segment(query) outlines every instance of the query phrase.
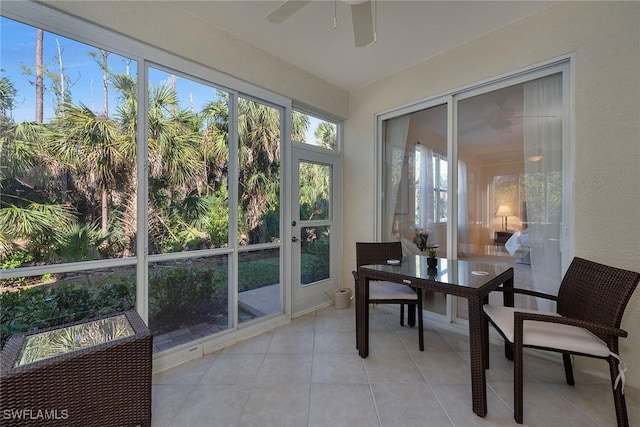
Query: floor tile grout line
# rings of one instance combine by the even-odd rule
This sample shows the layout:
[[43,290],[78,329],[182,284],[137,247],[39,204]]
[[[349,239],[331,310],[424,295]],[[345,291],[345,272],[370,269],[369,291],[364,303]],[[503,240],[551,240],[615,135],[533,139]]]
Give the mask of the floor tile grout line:
[[[399,346],[398,350],[402,351],[404,355],[399,359],[405,360],[416,368],[419,372],[418,376],[409,378],[401,383],[394,381],[395,377],[389,378],[388,376],[382,377],[387,381],[371,382],[371,375],[375,376],[375,372],[371,366],[367,369],[368,364],[365,359],[358,357],[359,362],[361,367],[364,371],[364,376],[374,407],[375,415],[378,421],[378,425],[383,425],[382,418],[388,415],[384,401],[380,400],[382,395],[378,395],[379,399],[376,399],[375,388],[377,393],[386,388],[379,388],[378,384],[384,383],[407,384],[412,383],[418,385],[411,378],[424,382],[428,386],[423,390],[428,390],[435,399],[432,405],[437,405],[443,410],[443,416],[446,416],[450,424],[455,427],[452,417],[456,413],[449,413],[445,408],[446,403],[451,403],[447,387],[439,387],[439,383],[433,383],[428,380],[429,370],[423,371],[417,366],[420,359],[422,352],[418,353],[418,351],[414,348],[416,343],[413,337],[413,329],[397,327],[397,315],[390,316],[383,313],[383,317],[379,317],[376,330],[372,330],[370,334],[375,335],[381,333],[386,334],[389,332],[394,332],[390,335],[379,335],[374,339],[382,338],[382,342],[376,341],[378,345],[383,344],[382,350],[384,354],[385,347],[384,344],[388,337],[392,336],[400,340]],[[187,373],[184,378],[180,378],[180,372],[176,372],[177,376],[172,375],[166,378],[171,379],[171,384],[153,384],[159,387],[176,387],[176,391],[183,391],[185,398],[177,402],[176,409],[171,411],[167,411],[165,416],[156,420],[157,426],[176,427],[183,417],[187,415],[184,411],[190,407],[190,401],[195,401],[200,399],[198,406],[205,408],[208,404],[205,396],[196,395],[198,389],[208,385],[202,382],[203,378],[209,373],[222,353],[222,351],[213,356],[209,362],[195,365],[199,371],[195,375]],[[320,341],[315,341],[319,332],[325,333],[346,332],[353,333],[353,331],[344,331],[344,319],[342,316],[345,312],[338,312],[332,313],[327,311],[322,313],[322,316],[318,316],[314,313],[313,323],[309,323],[309,328],[305,325],[302,330],[298,330],[302,325],[296,326],[289,332],[302,332],[305,334],[311,334],[312,344],[309,359],[311,364],[305,367],[309,380],[303,384],[307,385],[306,405],[306,426],[311,427],[313,419],[311,416],[314,365],[318,360],[320,352]],[[236,386],[242,385],[245,391],[243,393],[247,393],[239,413],[238,425],[248,421],[245,417],[249,414],[246,411],[250,409],[248,405],[252,400],[252,395],[257,398],[254,394],[260,386],[258,380],[261,371],[265,366],[266,359],[275,334],[270,334],[267,343],[265,339],[266,346],[260,347],[264,343],[258,343],[249,346],[248,349],[258,349],[253,354],[257,353],[259,357],[254,359],[257,366],[259,360],[259,365],[256,374],[252,377],[253,381],[245,384],[241,383],[233,383],[227,385]],[[486,420],[477,420],[492,425],[496,421],[501,423],[506,421],[507,424],[512,425],[513,421],[512,414],[512,408],[502,395],[498,393],[498,390],[506,390],[505,385],[510,382],[506,380],[500,381],[506,373],[507,366],[496,365],[495,369],[499,376],[495,378],[499,381],[487,381],[489,397],[492,399],[497,398],[494,402],[502,408],[507,409],[510,414],[506,419],[502,414],[502,409],[500,409],[499,420],[490,421]],[[551,394],[556,397],[559,392],[563,402],[568,403],[570,408],[574,408],[576,412],[580,413],[580,418],[585,417],[589,419],[592,427],[599,427],[610,426],[604,419],[602,423],[598,423],[594,418],[589,416],[587,411],[591,402],[580,397],[577,399],[570,400],[573,396],[568,388],[558,387],[552,387]],[[468,350],[464,351],[456,350],[461,348],[460,337],[449,336],[446,331],[435,330],[437,336],[447,344],[441,348],[447,348],[451,352],[455,353],[462,361],[464,366],[469,367],[465,354],[469,354]],[[548,380],[546,377],[537,378],[538,377],[525,379],[525,384],[532,382],[538,384],[543,387],[560,385],[560,383]],[[424,362],[430,361],[429,357],[438,357],[440,346],[439,341],[436,346],[431,345],[432,349],[426,348],[424,353],[428,355]],[[355,383],[342,383],[337,377],[331,377],[324,384],[331,386],[342,384],[357,384]],[[333,349],[338,351],[327,351],[328,354],[342,354],[343,345],[337,346],[333,345],[326,348]],[[526,419],[524,425],[538,425],[540,421],[539,417],[535,416],[527,423]],[[352,341],[340,341],[350,349],[355,346],[355,339]],[[454,379],[459,376],[450,377],[445,376],[442,385],[449,385],[448,378]],[[610,406],[609,402],[612,398],[610,392],[607,397],[607,407]],[[594,387],[603,385],[598,381],[594,381]],[[188,383],[178,384],[182,380],[188,379]],[[206,418],[213,420],[213,424],[208,425],[215,425],[215,414],[212,418]],[[270,353],[273,354],[294,354],[299,352],[287,353]],[[315,330],[318,324],[323,330]],[[304,400],[301,400],[301,408],[304,408]],[[492,356],[497,356],[498,353],[492,351]],[[332,321],[331,317],[339,319],[335,322]],[[303,339],[303,333],[297,336]],[[362,383],[358,382],[358,387],[362,387]],[[459,387],[456,387],[456,393],[459,393]],[[348,315],[353,316],[353,310]],[[435,392],[439,390],[442,396]],[[373,419],[371,424],[376,425]],[[218,386],[223,384],[210,384]],[[338,329],[332,329],[332,325]],[[408,352],[409,358],[405,358]],[[402,385],[399,390],[405,388]],[[369,415],[373,418],[373,412]],[[335,356],[338,359],[342,356]],[[545,389],[541,391],[545,394]],[[509,394],[504,394],[507,398]],[[304,418],[299,420],[304,422]],[[576,425],[570,423],[566,425]],[[434,380],[441,377],[437,376]],[[411,336],[408,331],[412,332]],[[308,336],[305,341],[310,338]]]
[[[452,419],[441,400],[438,395],[433,388],[431,384],[420,369],[417,364],[413,354],[409,351],[409,355],[416,368],[420,374],[429,390],[432,394],[438,403],[441,409],[451,424],[452,427],[456,427]],[[425,342],[425,353],[427,353],[427,347]],[[423,329],[424,327],[424,321],[423,323]]]

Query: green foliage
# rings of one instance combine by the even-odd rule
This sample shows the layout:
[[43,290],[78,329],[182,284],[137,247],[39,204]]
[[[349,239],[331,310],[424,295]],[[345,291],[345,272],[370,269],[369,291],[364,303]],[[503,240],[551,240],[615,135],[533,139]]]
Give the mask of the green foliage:
[[337,129],[336,125],[328,122],[323,122],[319,124],[314,133],[314,135],[319,146],[326,148],[332,149],[336,148],[337,143],[336,134]]
[[11,253],[1,264],[0,269],[13,269],[22,266],[30,264],[35,258],[33,254],[29,252],[19,250]]
[[57,258],[64,262],[76,262],[100,259],[100,255],[98,249],[99,246],[109,238],[108,234],[103,234],[99,226],[95,224],[84,224],[86,225],[75,224],[69,231],[58,236],[57,241],[57,246],[53,252]]
[[241,261],[238,266],[239,288],[239,292],[242,292],[278,283],[280,282],[280,263],[279,257],[269,257],[248,261]]
[[329,277],[330,259],[330,237],[328,233],[321,233],[317,236],[315,235],[306,237],[306,240],[303,240],[303,252],[304,254],[302,268],[302,283],[309,283]]
[[[206,230],[209,234],[211,241],[211,246],[220,248],[220,247],[228,247],[229,225],[229,218],[228,197],[224,194],[218,194],[210,198],[209,211],[206,217],[207,219]],[[226,194],[226,187],[224,192]]]
[[161,333],[170,330],[183,323],[199,323],[192,320],[201,316],[201,305],[215,297],[218,292],[222,291],[226,299],[227,282],[222,280],[216,274],[216,270],[212,268],[172,268],[150,273],[149,286],[149,322],[155,333]]
[[2,76],[0,79],[0,126],[4,127],[12,123],[12,120],[10,116],[10,111],[14,108],[15,104],[15,100],[17,92],[13,83],[8,77]]
[[31,330],[46,328],[97,316],[126,310],[134,308],[135,300],[135,285],[132,279],[115,279],[111,278],[94,288],[72,284],[64,284],[56,286],[41,286],[19,289],[15,292],[9,291],[0,294],[0,342],[3,346],[10,335]]
[[0,258],[10,255],[14,242],[23,240],[27,242],[29,252],[33,254],[36,260],[41,260],[48,254],[52,247],[56,247],[56,241],[62,238],[63,234],[72,228],[76,218],[69,206],[43,203],[30,202],[21,198],[4,196],[3,206],[0,210],[0,230],[4,230],[0,235],[0,247],[6,248],[0,251]]
[[427,257],[430,258],[437,258],[437,250],[433,248],[431,248],[427,250]]

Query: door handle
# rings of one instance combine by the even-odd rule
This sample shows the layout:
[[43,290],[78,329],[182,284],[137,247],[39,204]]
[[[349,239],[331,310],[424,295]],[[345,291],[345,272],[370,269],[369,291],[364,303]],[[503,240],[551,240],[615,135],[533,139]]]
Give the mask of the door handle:
[[295,236],[294,235],[291,239],[292,243],[293,241],[294,243],[299,241],[299,239]]

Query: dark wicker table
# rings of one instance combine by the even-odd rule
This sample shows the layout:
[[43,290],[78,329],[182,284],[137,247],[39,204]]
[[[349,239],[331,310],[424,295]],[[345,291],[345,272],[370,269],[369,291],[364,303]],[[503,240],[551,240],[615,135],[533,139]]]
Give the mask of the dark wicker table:
[[[488,301],[488,294],[502,285],[506,288],[513,288],[513,268],[504,266],[458,260],[438,259],[438,269],[428,267],[426,257],[416,255],[405,257],[399,265],[363,265],[358,269],[359,285],[356,296],[356,329],[359,353],[362,358],[368,357],[369,323],[369,308],[367,304],[370,280],[380,280],[401,283],[417,288],[466,298],[468,302],[473,412],[484,418],[487,412],[485,368],[488,368],[489,355],[487,347],[483,345],[483,337],[488,336],[488,322],[482,312],[482,305]],[[504,292],[504,306],[513,306],[513,293]]]
[[0,426],[101,426],[151,426],[152,333],[135,311],[128,311],[118,315],[83,321],[11,337],[0,354]]

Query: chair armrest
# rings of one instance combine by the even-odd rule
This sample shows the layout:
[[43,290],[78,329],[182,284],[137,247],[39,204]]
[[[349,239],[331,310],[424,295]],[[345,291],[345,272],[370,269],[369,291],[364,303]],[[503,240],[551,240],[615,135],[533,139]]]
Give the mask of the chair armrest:
[[628,333],[622,329],[610,327],[595,323],[582,320],[565,317],[554,316],[545,314],[521,312],[514,312],[514,342],[519,334],[522,338],[523,326],[523,322],[526,320],[546,322],[580,327],[588,330],[597,335],[605,335],[617,337],[627,337]]
[[548,300],[557,301],[557,296],[527,289],[519,288],[505,288],[502,286],[493,290],[496,292],[502,292],[506,294],[522,294],[539,298],[548,299]]

